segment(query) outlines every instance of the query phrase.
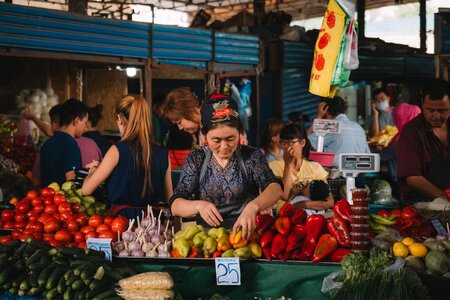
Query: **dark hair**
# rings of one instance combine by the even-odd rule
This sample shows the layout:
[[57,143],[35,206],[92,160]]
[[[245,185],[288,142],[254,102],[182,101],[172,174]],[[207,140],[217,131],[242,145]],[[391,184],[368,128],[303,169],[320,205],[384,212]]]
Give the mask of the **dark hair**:
[[177,125],[173,124],[170,128],[168,133],[167,148],[171,150],[182,150],[191,149],[193,145],[194,141],[192,135],[187,132],[184,131],[179,129]]
[[211,123],[201,128],[201,132],[206,136],[206,135],[210,130],[215,129],[222,126],[228,126],[234,128],[236,128],[240,134],[243,134],[244,133],[244,129],[240,119],[233,119],[229,120],[215,123]]
[[290,112],[287,116],[288,120],[292,123],[296,123],[303,124],[310,122],[310,119],[308,115],[300,111],[293,111],[295,112]]
[[65,126],[69,125],[72,121],[76,119],[77,117],[81,119],[85,117],[88,113],[88,107],[83,103],[79,100],[71,98],[67,100],[62,104],[60,114],[60,126]]
[[345,113],[347,108],[347,104],[345,100],[338,96],[333,97],[335,98],[322,98],[322,102],[326,103],[328,107],[328,113],[335,117],[340,114],[341,114]]
[[103,105],[99,104],[98,104],[93,107],[88,107],[88,121],[91,122],[92,126],[92,127],[96,127],[98,123],[101,119],[102,117]]
[[450,97],[450,83],[447,82],[442,80],[437,80],[437,79],[427,83],[422,90],[421,93],[422,103],[426,95],[428,95],[431,100],[441,100],[446,96]]
[[329,185],[325,182],[321,180],[314,180],[310,182],[310,196],[311,200],[318,200],[323,201],[329,196],[331,192],[330,191]]
[[302,154],[305,158],[308,158],[311,147],[311,143],[307,137],[306,130],[304,126],[300,124],[296,123],[292,123],[287,125],[283,127],[280,133],[280,139],[286,140],[290,140],[297,139],[301,141],[301,140],[305,140],[305,146],[303,147]]
[[374,90],[372,94],[372,98],[375,98],[378,94],[383,93],[387,95],[389,95],[386,89],[382,88],[378,88]]
[[266,121],[264,126],[261,132],[261,142],[260,144],[262,149],[268,149],[270,146],[272,142],[272,137],[276,136],[276,135],[280,134],[282,128],[283,128],[284,124],[282,120],[274,118],[271,118]]
[[58,104],[54,106],[49,110],[49,114],[51,123],[58,123],[59,126],[60,124],[60,117],[62,106],[62,104]]

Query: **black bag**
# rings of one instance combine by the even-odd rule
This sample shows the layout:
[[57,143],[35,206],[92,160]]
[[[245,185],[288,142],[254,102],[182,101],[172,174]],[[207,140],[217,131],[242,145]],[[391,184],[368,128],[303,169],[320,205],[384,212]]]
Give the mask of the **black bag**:
[[[95,192],[91,195],[95,197],[96,201],[98,201],[105,204],[109,204],[108,193],[107,188],[105,183],[103,183],[94,191]],[[89,170],[85,168],[77,168],[75,171],[75,184],[77,188],[81,188],[85,180],[89,173]]]

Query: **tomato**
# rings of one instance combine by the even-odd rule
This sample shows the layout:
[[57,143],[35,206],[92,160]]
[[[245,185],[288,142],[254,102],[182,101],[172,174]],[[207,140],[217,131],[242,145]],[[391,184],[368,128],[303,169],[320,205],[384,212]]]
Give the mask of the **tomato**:
[[40,213],[44,212],[44,205],[40,204],[39,205],[35,205],[33,208],[33,210],[36,214],[40,214]]
[[89,238],[96,238],[98,237],[98,233],[95,231],[94,230],[87,232],[85,235],[86,241]]
[[54,204],[47,204],[49,205],[45,205],[44,212],[49,214],[52,215],[56,214],[58,211],[58,209],[56,205]]
[[43,234],[41,233],[36,233],[38,232],[32,234],[32,235],[34,239],[39,240],[43,240]]
[[102,231],[108,231],[110,230],[110,226],[109,226],[105,224],[101,224],[97,226],[96,230],[99,234]]
[[99,231],[98,237],[101,238],[111,238],[113,243],[114,242],[117,241],[117,234],[116,234],[113,232],[109,230],[105,230],[100,232]]
[[101,224],[103,224],[103,220],[101,216],[99,215],[93,215],[89,218],[88,222],[89,226],[96,227]]
[[27,220],[27,215],[22,213],[17,213],[14,217],[15,222],[26,222]]
[[80,242],[82,243],[78,243],[77,247],[83,249],[87,248],[87,246],[86,242]]
[[72,208],[70,203],[63,203],[58,205],[58,210],[60,214],[66,213],[70,213],[71,215],[72,211]]
[[15,225],[13,221],[7,221],[3,224],[3,228],[6,229],[13,229],[15,228],[14,224]]
[[53,200],[56,205],[60,205],[64,203],[67,203],[66,198],[63,194],[56,193],[53,197]]
[[53,188],[47,187],[45,187],[41,189],[41,196],[44,197],[53,197],[55,194],[55,192]]
[[1,212],[1,218],[3,222],[12,221],[14,220],[14,214],[15,214],[13,210],[9,209],[6,209]]
[[48,218],[44,224],[44,231],[47,233],[55,232],[59,230],[61,227],[59,222],[53,219],[52,220],[48,220],[51,218]]
[[0,236],[0,244],[9,244],[13,239],[11,235],[8,235],[4,236]]
[[118,232],[122,233],[127,230],[128,224],[128,219],[122,216],[117,216],[113,221],[111,225],[111,230],[114,232]]
[[85,234],[91,231],[95,231],[95,228],[91,226],[85,226],[81,228],[80,231],[81,232]]
[[54,239],[54,234],[52,233],[47,233],[43,234],[43,240],[47,242],[53,239]]
[[74,241],[78,244],[84,242],[85,242],[86,238],[85,239],[85,234],[81,232],[75,232],[73,237]]
[[46,205],[55,204],[53,200],[53,198],[47,197],[45,198],[44,199],[44,205]]
[[72,210],[74,213],[78,213],[80,209],[80,205],[77,203],[71,203]]
[[72,237],[71,233],[66,229],[60,229],[62,230],[58,230],[55,234],[54,239],[58,241],[69,242],[71,241]]
[[414,216],[418,213],[413,209],[410,208],[412,207],[406,207],[402,209],[401,214],[401,218],[406,219],[406,220],[414,218]]
[[44,222],[48,219],[47,218],[51,217],[51,215],[46,213],[42,213],[41,216],[40,214],[37,220],[42,223],[46,223]]
[[16,229],[12,231],[11,235],[13,239],[19,239],[20,234],[22,234],[22,232],[23,231],[19,230]]
[[106,216],[105,218],[104,216],[104,220],[103,223],[107,225],[111,226],[112,222],[113,222],[114,218],[110,216]]
[[77,221],[73,219],[71,219],[66,222],[66,229],[67,227],[68,231],[73,232],[77,232],[79,228]]
[[64,212],[66,213],[61,213],[60,215],[60,219],[63,221],[65,221],[69,219],[73,219],[75,220],[73,215],[70,213],[68,213]]
[[32,199],[37,197],[38,195],[36,191],[35,190],[31,190],[27,192],[26,197],[26,198],[31,200]]
[[42,232],[44,229],[44,225],[42,223],[35,221],[37,222],[30,222],[27,226],[31,231],[35,233],[38,232]]
[[58,213],[56,213],[51,216],[59,221],[61,221],[61,215]]
[[87,224],[87,217],[85,213],[83,212],[81,212],[76,215],[76,219],[80,226],[83,226]]
[[43,200],[41,198],[37,197],[38,198],[34,198],[31,200],[31,204],[32,206],[41,205],[43,204]]
[[60,241],[58,241],[52,238],[53,239],[48,240],[47,242],[53,247],[60,247],[64,244]]
[[17,204],[15,208],[16,212],[20,213],[24,213],[26,214],[31,208],[30,203],[31,202],[22,200]]
[[33,212],[33,214],[30,214],[28,218],[28,222],[34,222],[38,220],[38,215]]
[[19,222],[15,222],[14,227],[16,229],[25,229],[27,223],[25,221],[21,221]]
[[19,240],[24,241],[29,238],[33,238],[33,235],[30,233],[23,233],[19,236]]

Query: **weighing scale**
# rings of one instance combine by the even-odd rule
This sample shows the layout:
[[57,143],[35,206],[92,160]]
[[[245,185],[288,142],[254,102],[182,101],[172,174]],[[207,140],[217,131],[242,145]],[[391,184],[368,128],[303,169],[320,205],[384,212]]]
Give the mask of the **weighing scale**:
[[313,131],[318,137],[317,153],[318,152],[323,152],[324,138],[325,134],[337,134],[341,133],[342,129],[342,122],[336,120],[322,119],[314,119],[313,124]]
[[379,172],[380,168],[380,155],[373,153],[360,153],[362,154],[354,153],[340,153],[339,156],[339,171],[341,172],[342,176],[346,178],[346,184],[347,200],[351,206],[353,205],[352,194],[351,190],[355,188],[355,179],[358,174],[363,173],[370,173]]

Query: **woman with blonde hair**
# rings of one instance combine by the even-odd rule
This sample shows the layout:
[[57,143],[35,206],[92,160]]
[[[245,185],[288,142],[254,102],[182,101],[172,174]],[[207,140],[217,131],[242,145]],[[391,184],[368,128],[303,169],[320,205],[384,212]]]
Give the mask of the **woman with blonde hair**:
[[120,100],[116,108],[116,119],[121,136],[121,140],[110,148],[101,163],[95,162],[89,165],[89,173],[82,188],[83,195],[90,195],[103,182],[107,180],[108,193],[111,204],[111,215],[119,214],[129,218],[133,218],[140,214],[141,210],[148,205],[155,205],[162,200],[167,201],[173,194],[169,159],[167,150],[153,143],[152,126],[150,115],[150,107],[147,101],[141,96],[128,95]]

